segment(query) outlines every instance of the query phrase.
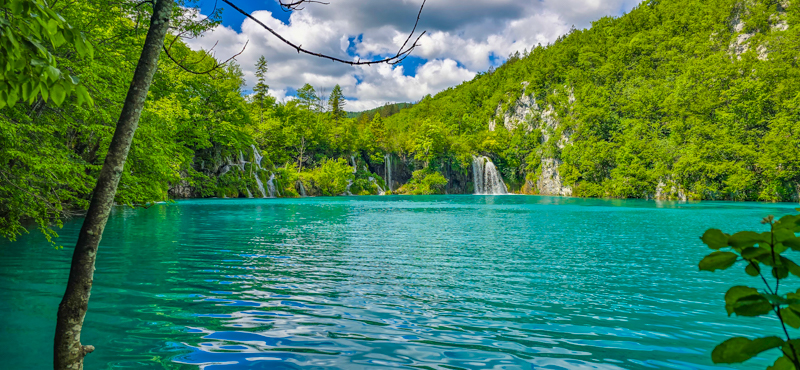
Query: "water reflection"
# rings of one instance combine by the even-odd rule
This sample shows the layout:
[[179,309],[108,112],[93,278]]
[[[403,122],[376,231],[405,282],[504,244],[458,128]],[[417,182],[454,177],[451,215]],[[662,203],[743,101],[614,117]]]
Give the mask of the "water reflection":
[[[791,213],[795,205],[711,202],[691,203],[511,196],[390,197],[218,200],[197,200],[139,210],[116,208],[103,239],[83,342],[99,348],[87,358],[87,368],[306,368],[635,369],[639,368],[710,369],[709,350],[729,333],[765,335],[774,326],[768,321],[727,318],[720,303],[727,287],[746,278],[736,271],[713,274],[697,273],[696,263],[707,252],[696,239],[706,228],[717,227],[727,231],[758,227],[761,216]],[[50,355],[30,356],[50,353],[55,312],[68,273],[69,249],[55,251],[35,234],[1,245],[0,299],[0,352],[13,368],[47,368]],[[62,244],[71,246],[79,227],[77,220],[64,226]],[[759,368],[768,365],[767,355],[748,364]]]

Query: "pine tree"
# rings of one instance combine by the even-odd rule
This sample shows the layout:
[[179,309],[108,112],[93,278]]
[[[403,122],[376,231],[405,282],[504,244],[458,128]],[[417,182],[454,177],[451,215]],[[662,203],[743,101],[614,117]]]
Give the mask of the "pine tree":
[[263,55],[259,57],[259,58],[256,64],[256,72],[255,74],[258,79],[257,83],[253,89],[254,93],[254,101],[258,104],[259,110],[260,123],[263,123],[264,110],[268,108],[274,103],[274,99],[268,95],[269,87],[265,81],[265,76],[268,70],[267,61]]
[[334,120],[337,120],[341,118],[344,118],[346,113],[343,109],[346,102],[342,92],[341,87],[337,84],[332,91],[329,99],[329,103]]
[[380,147],[385,149],[384,146],[386,136],[385,127],[381,114],[378,112],[376,112],[371,122],[369,127],[373,134],[376,142]]

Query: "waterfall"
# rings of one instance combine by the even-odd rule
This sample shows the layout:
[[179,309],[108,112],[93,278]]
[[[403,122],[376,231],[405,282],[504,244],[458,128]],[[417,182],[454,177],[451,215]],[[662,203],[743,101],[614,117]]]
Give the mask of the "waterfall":
[[230,165],[224,165],[221,170],[220,173],[219,177],[221,177],[226,174],[226,173],[230,171]]
[[267,194],[264,187],[263,183],[261,180],[259,175],[257,173],[256,176],[255,176],[258,187],[259,190],[262,195],[263,198],[267,198]]
[[268,194],[269,198],[274,198],[276,194],[276,188],[274,184],[274,181],[275,177],[274,173],[271,173],[270,176],[269,180],[267,182],[267,186]]
[[472,165],[473,169],[474,194],[495,195],[508,194],[508,191],[499,172],[489,158],[482,156],[474,157]]
[[355,159],[353,155],[350,156],[353,168],[352,173],[356,173],[357,171],[357,165]]
[[392,186],[391,165],[391,156],[388,152],[385,156],[386,176],[386,184],[387,188],[389,191],[393,191]]
[[350,190],[351,187],[353,183],[353,180],[349,180],[348,178],[347,182],[348,182],[344,193],[340,195],[347,196],[351,196],[353,195]]
[[251,147],[253,150],[254,156],[254,160],[257,167],[257,168],[262,169],[261,164],[260,164],[263,158],[264,157],[260,155],[255,145],[251,145]]
[[377,188],[378,192],[378,195],[385,195],[385,192],[383,188],[379,185],[374,177],[369,177],[368,180],[374,184]]
[[297,183],[299,184],[300,196],[303,197],[307,197],[306,191],[303,183],[302,180],[298,180]]
[[253,198],[253,196],[249,189],[246,188],[247,196],[249,198]]
[[[254,158],[254,162],[258,169],[261,170],[263,169],[260,164],[263,157],[259,153],[255,145],[250,145],[253,150]],[[263,198],[267,198],[267,194],[263,184],[257,171],[255,176],[258,188]]]

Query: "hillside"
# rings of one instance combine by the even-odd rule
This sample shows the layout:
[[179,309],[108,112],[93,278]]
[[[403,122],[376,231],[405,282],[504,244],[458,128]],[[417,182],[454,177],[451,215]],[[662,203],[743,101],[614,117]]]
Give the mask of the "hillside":
[[689,0],[646,1],[622,17],[599,19],[587,30],[575,30],[548,46],[538,46],[528,54],[513,57],[500,68],[426,100],[387,119],[386,125],[407,143],[405,149],[426,131],[439,131],[445,137],[433,159],[443,169],[458,160],[462,172],[469,164],[469,157],[477,152],[491,156],[508,184],[527,193],[600,197],[797,201],[800,188],[800,84],[798,22],[800,9],[787,1]]
[[[170,34],[173,56],[211,74],[187,73],[168,58],[161,57],[115,197],[116,203],[137,206],[178,198],[450,193],[501,192],[592,197],[798,201],[800,190],[800,68],[798,62],[800,8],[787,0],[650,0],[621,17],[596,20],[588,30],[574,30],[552,44],[511,56],[502,66],[412,105],[389,105],[351,119],[340,108],[327,110],[315,88],[307,84],[298,90],[298,99],[278,104],[268,96],[268,81],[259,79],[260,93],[244,97],[242,68],[233,63],[217,69],[210,53],[193,50]],[[0,110],[0,235],[12,239],[35,224],[48,235],[53,235],[51,226],[87,207],[117,121],[144,35],[135,22],[139,9],[126,3],[109,9],[104,2],[90,0],[77,5],[55,4],[54,9],[95,47],[94,57],[83,57],[64,45],[53,50],[56,63],[79,79],[95,103],[90,105],[72,95],[30,97],[25,101],[9,94]]]
[[360,119],[363,117],[371,119],[376,113],[380,113],[383,118],[399,113],[400,110],[413,106],[412,103],[388,103],[383,106],[364,111],[356,112],[347,112],[346,118],[353,118]]

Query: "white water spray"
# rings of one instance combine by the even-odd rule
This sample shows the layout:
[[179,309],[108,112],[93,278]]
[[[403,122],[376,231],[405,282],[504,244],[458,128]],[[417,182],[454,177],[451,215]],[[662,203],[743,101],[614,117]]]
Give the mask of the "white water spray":
[[489,158],[482,156],[474,157],[472,165],[473,171],[474,195],[497,195],[508,194],[507,188],[503,181],[499,172]]
[[276,195],[276,188],[274,184],[274,181],[275,177],[274,173],[271,173],[270,176],[269,180],[267,182],[268,197],[273,199]]
[[383,188],[377,182],[375,178],[373,177],[369,177],[368,180],[375,185],[378,191],[378,195],[385,195],[385,192]]
[[385,178],[387,188],[389,191],[393,191],[392,187],[391,156],[388,152],[385,156],[386,176],[386,180]]

